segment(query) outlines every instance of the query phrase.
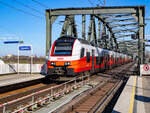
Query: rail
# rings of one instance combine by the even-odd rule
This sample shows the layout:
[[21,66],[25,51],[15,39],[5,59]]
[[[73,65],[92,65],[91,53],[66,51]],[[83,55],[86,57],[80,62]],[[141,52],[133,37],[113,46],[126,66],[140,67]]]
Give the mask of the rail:
[[89,75],[85,75],[87,76],[83,76],[78,78],[74,78],[74,79],[59,85],[49,88],[45,89],[40,91],[34,92],[33,93],[23,97],[16,99],[12,101],[10,101],[6,103],[0,104],[0,112],[4,113],[8,112],[15,113],[27,111],[31,110],[30,111],[38,107],[39,106],[40,106],[50,103],[50,102],[55,100],[56,99],[60,98],[65,95],[74,90],[82,86],[89,81]]
[[[76,89],[82,86],[86,83],[88,83],[89,79],[90,76],[88,75],[84,76],[82,76],[78,78],[74,78],[74,79],[59,85],[51,87],[51,88],[44,89],[40,91],[34,92],[31,94],[29,94],[20,98],[1,104],[0,105],[0,112],[3,113],[10,113],[8,112],[15,113],[20,112],[31,111],[40,106],[42,106],[51,102],[62,97],[63,96]],[[126,68],[130,66],[131,64],[129,66],[129,64],[123,68],[119,70],[119,72],[124,70]],[[117,71],[118,73],[118,70],[116,70]]]
[[[119,67],[114,70],[107,71],[110,75],[106,74],[103,74],[99,73],[99,74],[111,79],[105,80],[107,81],[99,82],[101,83],[87,92],[81,95],[67,104],[66,104],[60,108],[59,108],[52,113],[66,113],[79,112],[96,113],[102,112],[113,97],[114,95],[122,84],[124,79],[124,75],[123,77],[120,73],[131,66],[132,66],[132,63],[123,67]],[[113,73],[116,76],[112,76]],[[111,75],[111,77],[109,76]]]
[[104,96],[102,100],[98,102],[96,106],[92,109],[91,110],[90,112],[94,111],[96,113],[103,112],[103,110],[104,110],[106,106],[110,101],[113,97],[114,95],[117,91],[120,86],[121,88],[121,86],[123,82],[121,79],[120,81],[118,81],[108,93]]

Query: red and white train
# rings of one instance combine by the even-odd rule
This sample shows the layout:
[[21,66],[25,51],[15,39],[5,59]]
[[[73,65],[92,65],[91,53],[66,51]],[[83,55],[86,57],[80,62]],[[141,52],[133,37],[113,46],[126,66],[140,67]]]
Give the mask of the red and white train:
[[115,66],[126,63],[132,61],[132,57],[125,54],[120,53],[97,47],[90,45],[91,44],[87,41],[82,39],[75,38],[70,36],[65,36],[58,38],[54,43],[49,53],[49,56],[47,66],[47,75],[48,77],[57,76],[64,76],[62,75],[69,76],[73,76],[77,75],[81,73],[88,72],[93,73],[98,72],[105,69],[110,69],[114,67]]

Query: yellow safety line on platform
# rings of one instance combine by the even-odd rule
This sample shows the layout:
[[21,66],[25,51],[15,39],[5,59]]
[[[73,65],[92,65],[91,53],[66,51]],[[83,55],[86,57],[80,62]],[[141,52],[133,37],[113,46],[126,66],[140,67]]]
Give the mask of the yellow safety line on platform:
[[133,113],[133,109],[134,101],[135,94],[136,82],[136,77],[135,75],[134,83],[132,87],[133,87],[132,91],[132,95],[129,108],[129,113]]

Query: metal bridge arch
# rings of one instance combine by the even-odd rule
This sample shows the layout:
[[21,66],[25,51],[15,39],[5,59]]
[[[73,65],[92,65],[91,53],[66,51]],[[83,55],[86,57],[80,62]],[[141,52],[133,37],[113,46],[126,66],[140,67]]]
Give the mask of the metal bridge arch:
[[[98,7],[78,8],[72,8],[52,9],[47,9],[46,12],[46,56],[48,56],[48,51],[51,46],[52,32],[52,24],[54,23],[58,16],[65,16],[65,20],[61,31],[61,36],[68,34],[73,36],[78,37],[75,18],[74,16],[77,15],[82,15],[82,38],[90,41],[93,40],[93,43],[103,48],[112,49],[116,51],[120,51],[120,46],[118,43],[120,39],[125,38],[126,40],[130,39],[131,40],[135,39],[138,40],[138,49],[139,63],[141,64],[145,63],[144,62],[145,51],[144,44],[142,41],[144,38],[144,30],[145,24],[144,20],[145,14],[145,7],[143,6],[123,6],[119,7]],[[86,20],[86,15],[90,15],[90,21],[88,30],[87,37],[86,36],[85,28]],[[95,18],[98,19],[98,34],[96,32],[97,29],[95,23]],[[103,22],[103,29],[100,29],[99,24]],[[101,37],[100,35],[100,31],[102,32]]]

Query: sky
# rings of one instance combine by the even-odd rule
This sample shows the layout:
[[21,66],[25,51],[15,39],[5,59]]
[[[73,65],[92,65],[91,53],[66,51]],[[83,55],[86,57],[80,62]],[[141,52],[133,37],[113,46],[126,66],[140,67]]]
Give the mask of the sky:
[[[0,56],[4,56],[10,54],[17,54],[17,45],[15,44],[11,44],[7,45],[3,43],[6,40],[23,40],[25,45],[32,45],[33,49],[33,54],[39,56],[45,56],[46,40],[46,26],[45,13],[45,9],[63,8],[76,7],[88,7],[95,6],[101,3],[99,2],[104,0],[0,0]],[[145,5],[146,7],[146,13],[145,17],[150,19],[150,10],[149,12],[150,6],[150,1],[148,0],[106,0],[106,6],[130,6]],[[59,37],[60,31],[60,24],[61,26],[60,20],[61,20],[65,19],[63,17],[56,20],[53,31],[53,41],[57,38]],[[150,35],[150,21],[146,21],[146,26],[145,33],[149,35]],[[27,55],[31,52],[21,52],[21,54],[27,54]],[[79,19],[80,21],[80,17],[76,17]]]

